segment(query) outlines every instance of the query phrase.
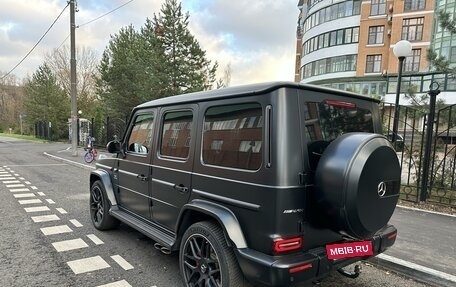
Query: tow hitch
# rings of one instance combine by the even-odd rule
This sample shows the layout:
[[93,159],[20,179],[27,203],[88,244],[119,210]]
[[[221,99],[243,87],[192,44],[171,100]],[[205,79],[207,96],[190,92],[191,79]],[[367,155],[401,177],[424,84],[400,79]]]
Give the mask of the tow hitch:
[[354,279],[358,277],[360,275],[361,271],[361,266],[356,264],[353,271],[349,271],[342,269],[343,268],[337,270],[340,274],[346,277]]

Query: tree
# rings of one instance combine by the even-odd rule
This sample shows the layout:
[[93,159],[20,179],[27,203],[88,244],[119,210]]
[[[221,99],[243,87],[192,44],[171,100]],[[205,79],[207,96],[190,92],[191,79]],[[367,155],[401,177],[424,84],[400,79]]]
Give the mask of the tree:
[[217,63],[213,64],[206,57],[206,53],[200,46],[198,42],[189,31],[188,26],[189,15],[183,13],[181,5],[175,0],[166,0],[159,14],[154,16],[153,20],[148,19],[138,33],[131,25],[123,28],[115,35],[111,37],[110,41],[103,54],[102,59],[98,67],[97,93],[103,104],[103,110],[108,116],[126,118],[134,106],[146,101],[173,95],[211,89],[215,82],[215,75],[217,68]]
[[36,71],[25,85],[24,90],[24,104],[25,112],[27,115],[26,119],[28,123],[33,124],[37,122],[51,123],[53,133],[52,134],[53,139],[67,138],[68,134],[67,122],[70,111],[70,104],[69,99],[59,84],[57,78],[46,64],[42,64]]
[[[98,103],[95,92],[96,88],[97,58],[95,51],[85,47],[76,49],[77,67],[77,103],[78,109],[83,111],[83,115],[87,117],[92,117],[96,115],[98,108]],[[70,52],[68,46],[64,46],[61,48],[52,50],[52,52],[45,55],[45,63],[51,70],[56,77],[60,85],[68,96],[70,98]]]
[[139,34],[134,29],[132,25],[121,29],[118,34],[112,36],[107,48],[103,53],[101,62],[98,68],[99,73],[99,77],[97,81],[97,92],[101,99],[106,113],[111,116],[123,118],[127,117],[133,107],[145,101],[148,97],[147,93],[149,89],[144,87],[149,85],[148,80],[148,73],[149,69],[147,64],[146,59],[151,57],[145,55],[144,44]]
[[4,77],[3,75],[7,75],[0,72],[0,131],[8,131],[10,127],[16,132],[18,132],[20,128],[19,125],[19,117],[21,113],[22,109],[23,101],[23,94],[22,87],[16,84],[18,81],[16,76],[10,75]]
[[182,5],[175,0],[166,0],[161,9],[161,13],[154,15],[153,21],[156,38],[159,44],[159,55],[162,61],[161,78],[165,79],[164,96],[167,96],[198,91],[211,89],[215,81],[215,75],[217,68],[217,63],[213,64],[206,57],[206,52],[201,48],[199,43],[190,32],[188,27],[189,23],[189,14],[182,11]]

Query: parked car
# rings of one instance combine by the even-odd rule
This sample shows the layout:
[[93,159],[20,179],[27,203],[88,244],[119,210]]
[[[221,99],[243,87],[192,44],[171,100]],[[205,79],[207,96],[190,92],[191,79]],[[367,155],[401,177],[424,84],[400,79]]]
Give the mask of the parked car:
[[309,85],[279,82],[238,87],[182,95],[150,101],[134,108],[128,128],[122,140],[109,142],[106,150],[118,156],[99,160],[90,177],[90,215],[94,226],[101,231],[115,228],[122,221],[155,240],[155,247],[167,254],[178,251],[180,271],[185,286],[282,286],[321,279],[336,270],[347,276],[356,277],[360,270],[346,271],[342,267],[380,254],[395,243],[397,229],[388,223],[397,203],[400,183],[400,167],[396,153],[383,134],[377,100],[350,93]]

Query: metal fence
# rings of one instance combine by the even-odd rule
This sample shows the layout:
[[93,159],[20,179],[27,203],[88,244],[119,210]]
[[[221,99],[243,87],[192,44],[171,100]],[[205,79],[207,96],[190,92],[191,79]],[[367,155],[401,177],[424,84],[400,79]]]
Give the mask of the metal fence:
[[116,139],[121,139],[126,129],[127,119],[123,119],[107,117],[107,118],[99,120],[92,119],[91,124],[92,122],[91,129],[91,136],[96,138],[96,142],[95,140],[95,145],[104,147],[110,141]]
[[[455,175],[456,167],[456,105],[452,105],[444,108],[437,111],[437,115],[433,124],[432,141],[432,153],[430,159],[430,173],[427,182],[426,201],[452,206],[456,206],[456,179]],[[397,134],[397,141],[394,143],[402,169],[401,182],[401,199],[415,202],[419,202],[422,189],[422,182],[425,141],[425,134],[428,116],[423,110],[405,106],[399,106],[399,126]],[[394,104],[381,104],[381,112],[385,135],[391,140],[393,132],[392,128],[394,116]]]

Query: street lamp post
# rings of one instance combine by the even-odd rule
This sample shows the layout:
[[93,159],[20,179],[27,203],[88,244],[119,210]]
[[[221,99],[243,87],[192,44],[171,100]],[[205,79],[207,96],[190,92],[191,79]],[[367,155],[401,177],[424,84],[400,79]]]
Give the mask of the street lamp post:
[[406,57],[411,55],[412,49],[411,43],[406,40],[401,40],[394,45],[393,51],[394,55],[399,59],[398,68],[398,75],[396,92],[395,105],[395,111],[394,116],[393,127],[392,142],[395,143],[397,137],[399,118],[399,105],[401,86],[401,81],[403,65],[404,61]]

